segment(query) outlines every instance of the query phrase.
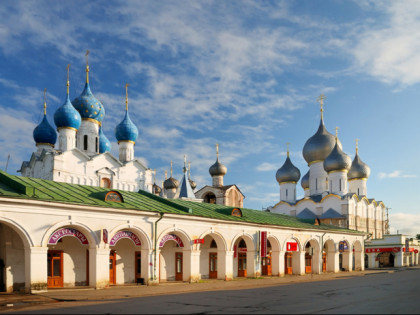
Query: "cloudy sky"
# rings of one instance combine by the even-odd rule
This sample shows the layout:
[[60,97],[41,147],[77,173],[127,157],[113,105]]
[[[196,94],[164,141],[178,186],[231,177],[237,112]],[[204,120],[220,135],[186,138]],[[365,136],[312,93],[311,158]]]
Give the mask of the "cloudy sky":
[[[115,126],[123,119],[125,94],[124,85],[129,82],[129,100],[130,116],[139,129],[139,138],[136,144],[136,157],[143,159],[149,168],[157,170],[157,182],[161,183],[173,159],[175,177],[181,177],[184,153],[191,162],[191,176],[200,187],[212,183],[208,169],[216,160],[215,143],[220,144],[220,160],[228,169],[224,184],[236,184],[246,196],[244,207],[260,209],[273,205],[279,201],[279,187],[275,179],[276,170],[283,165],[286,155],[286,143],[290,142],[291,159],[304,176],[308,168],[302,156],[303,145],[316,131],[320,117],[320,109],[316,99],[322,93],[326,95],[324,116],[327,129],[332,133],[337,125],[344,151],[354,158],[355,138],[359,139],[359,156],[372,168],[368,183],[368,197],[384,202],[389,208],[391,231],[412,235],[420,232],[420,194],[417,190],[419,178],[420,134],[420,1],[242,1],[27,1],[5,0],[0,7],[0,147],[0,168],[5,169],[9,153],[8,173],[16,174],[23,160],[28,160],[35,147],[31,132],[43,116],[43,89],[47,88],[48,118],[52,125],[54,111],[64,102],[66,87],[66,66],[71,63],[70,94],[72,99],[81,93],[85,79],[85,51],[89,49],[90,81],[93,93],[104,104],[106,115],[103,124],[105,133],[112,143],[114,155],[119,155],[114,132]],[[304,195],[299,185],[298,198]]]

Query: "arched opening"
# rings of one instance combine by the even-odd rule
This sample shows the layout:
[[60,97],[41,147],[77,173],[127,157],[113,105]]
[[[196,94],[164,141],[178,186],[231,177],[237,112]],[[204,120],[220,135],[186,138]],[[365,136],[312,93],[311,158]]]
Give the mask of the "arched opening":
[[224,277],[224,271],[222,262],[224,259],[225,250],[223,250],[222,240],[220,236],[216,234],[210,234],[203,237],[203,242],[200,246],[200,273],[202,279],[216,279]]
[[379,264],[379,268],[385,268],[394,267],[394,263],[395,259],[394,253],[390,252],[382,252],[377,255],[377,259]]
[[366,254],[364,254],[365,268],[366,269],[370,268],[369,267],[369,256]]
[[284,272],[286,275],[295,274],[303,274],[304,272],[300,267],[299,262],[300,264],[300,246],[296,240],[294,239],[289,239],[286,243],[286,248],[284,256],[284,268],[285,268]]
[[160,252],[159,265],[160,269],[159,274],[159,281],[165,282],[168,281],[184,281],[184,242],[179,234],[175,232],[172,232],[162,237],[159,243]]
[[80,230],[70,227],[64,227],[58,229],[50,235],[48,240],[47,269],[48,282],[47,283],[48,288],[72,287],[79,286],[85,286],[89,285],[89,243],[87,238]]
[[312,273],[312,258],[314,251],[312,247],[311,248],[309,241],[306,245],[305,250],[305,273],[309,274]]
[[336,272],[335,261],[335,257],[336,251],[334,242],[332,240],[328,240],[324,243],[323,252],[323,272]]
[[109,281],[111,285],[118,285],[130,283],[144,283],[144,277],[142,277],[142,259],[141,254],[142,244],[140,239],[137,234],[129,230],[120,230],[112,237],[109,243],[110,252],[109,263]]
[[247,246],[245,241],[242,237],[236,242],[238,243],[237,248],[237,257],[238,255],[237,264],[237,277],[247,277]]
[[216,196],[211,192],[207,193],[204,197],[203,200],[205,203],[216,204]]

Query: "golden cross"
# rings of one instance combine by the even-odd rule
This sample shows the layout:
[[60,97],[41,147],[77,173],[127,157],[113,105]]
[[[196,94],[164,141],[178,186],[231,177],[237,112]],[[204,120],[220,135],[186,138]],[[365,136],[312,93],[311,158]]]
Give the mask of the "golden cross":
[[173,169],[172,171],[172,159],[170,164],[171,164],[170,174],[172,178]]
[[86,57],[86,83],[89,83],[89,77],[88,73],[89,73],[88,56],[90,52],[91,51],[87,50],[85,55]]
[[46,93],[47,89],[45,87],[44,92],[44,115],[46,115],[46,106],[47,108],[46,101]]
[[289,157],[289,148],[290,142],[288,142],[286,143],[287,147],[287,157]]
[[356,155],[358,152],[358,145],[359,139],[354,140],[356,141]]
[[188,172],[189,172],[188,176],[190,179],[190,175],[191,171],[190,173],[191,169],[191,163],[189,160],[188,165]]
[[66,68],[67,72],[67,94],[69,94],[69,72],[70,64],[68,64]]
[[165,170],[165,181],[167,178],[167,170]]
[[156,169],[154,169],[154,184],[156,184]]
[[216,144],[216,148],[217,158],[218,160],[219,154],[219,144]]
[[88,56],[90,52],[91,51],[87,50],[85,55],[86,57],[86,62],[88,65]]
[[336,139],[338,136],[338,131],[339,127],[335,127],[336,135]]
[[126,110],[128,110],[128,88],[129,84],[127,82],[125,86],[126,92],[126,101],[125,99],[126,106]]
[[320,94],[320,95],[317,100],[320,104],[321,108],[321,118],[323,118],[323,109],[324,101],[326,98],[327,97],[323,94]]

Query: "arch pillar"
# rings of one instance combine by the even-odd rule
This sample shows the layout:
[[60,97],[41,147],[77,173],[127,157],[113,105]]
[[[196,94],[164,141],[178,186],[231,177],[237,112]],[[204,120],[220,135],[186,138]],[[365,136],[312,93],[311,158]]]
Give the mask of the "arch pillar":
[[[227,281],[233,280],[233,276],[234,256],[234,251],[223,251],[221,250],[217,252],[221,254],[221,270],[221,275],[224,275],[224,279]],[[223,258],[224,255],[224,260]]]
[[188,251],[183,251],[184,257],[184,265],[183,267],[185,272],[184,273],[184,281],[187,281],[191,283],[195,282],[199,282],[201,278],[200,269],[200,250],[190,250]]
[[110,248],[100,248],[94,247],[89,249],[89,285],[97,289],[101,289],[109,286],[109,262]]
[[141,274],[146,283],[149,284],[150,281],[153,281],[153,250],[149,249],[141,249]]
[[349,250],[350,251],[344,251],[342,254],[343,259],[342,264],[343,269],[348,272],[349,271],[351,271],[351,266],[353,258],[353,252]]
[[293,252],[292,263],[292,271],[294,275],[304,275],[305,273],[305,255],[306,251],[304,249],[303,251],[299,251]]
[[258,251],[254,251],[250,250],[251,251],[247,251],[247,277],[257,277],[261,275],[261,273],[259,267],[259,262]]
[[284,256],[285,252],[283,251],[272,251],[271,255],[272,263],[272,272],[273,276],[277,275],[280,276],[284,276]]
[[[31,293],[47,292],[48,276],[47,272],[48,270],[48,256],[47,258],[48,251],[48,247],[30,247],[25,249],[25,291]],[[6,287],[8,288],[10,284],[6,283]],[[11,284],[13,289],[13,282],[12,284]],[[8,277],[5,278],[8,279]]]
[[319,250],[315,250],[313,251],[312,262],[312,273],[315,274],[321,274],[322,268],[322,257]]

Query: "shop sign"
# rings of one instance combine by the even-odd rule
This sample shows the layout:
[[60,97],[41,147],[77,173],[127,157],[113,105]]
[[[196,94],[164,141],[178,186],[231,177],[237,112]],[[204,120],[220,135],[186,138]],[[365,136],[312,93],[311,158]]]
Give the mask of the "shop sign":
[[63,237],[67,236],[76,237],[81,243],[81,244],[85,245],[89,244],[87,239],[85,235],[81,232],[75,229],[71,228],[61,228],[53,233],[50,237],[48,241],[48,245],[56,245],[59,240]]
[[102,229],[102,239],[105,244],[109,243],[108,242],[108,230],[106,229]]
[[130,239],[134,242],[135,246],[141,246],[141,242],[137,235],[135,233],[128,231],[122,230],[124,231],[120,231],[115,234],[110,241],[110,246],[115,246],[117,242],[121,239],[126,238]]
[[298,244],[295,242],[287,242],[286,245],[286,250],[289,251],[297,251],[298,249]]
[[414,251],[415,255],[416,254],[419,252],[416,248]]
[[195,243],[193,244],[204,244],[204,239],[196,239],[192,241]]
[[365,251],[367,253],[374,253],[389,252],[393,252],[395,253],[400,252],[401,248],[399,247],[391,247],[389,248],[366,248]]
[[407,248],[403,248],[403,252],[410,252],[414,252],[414,248],[408,248],[408,251],[405,249]]
[[267,232],[265,231],[261,231],[261,257],[266,257],[267,255]]
[[339,252],[349,251],[348,250],[348,245],[346,241],[340,241],[339,244]]
[[173,240],[174,241],[178,244],[179,247],[184,247],[182,240],[177,236],[173,234],[166,234],[162,239],[159,244],[159,247],[163,247],[166,242],[169,241]]

